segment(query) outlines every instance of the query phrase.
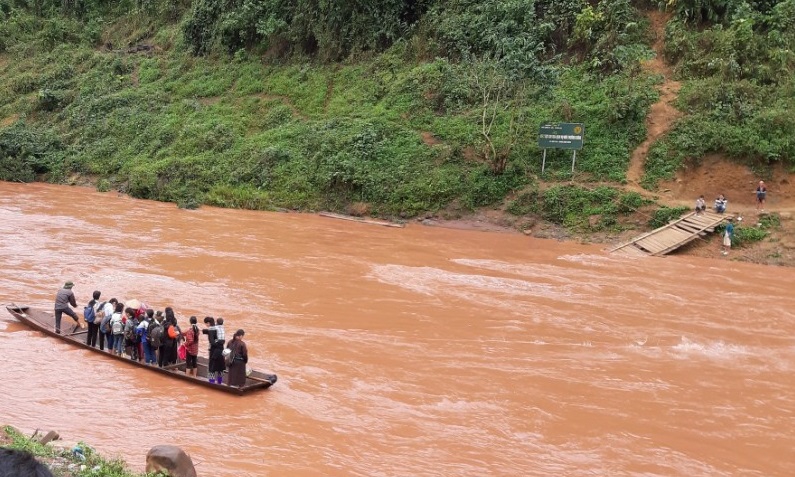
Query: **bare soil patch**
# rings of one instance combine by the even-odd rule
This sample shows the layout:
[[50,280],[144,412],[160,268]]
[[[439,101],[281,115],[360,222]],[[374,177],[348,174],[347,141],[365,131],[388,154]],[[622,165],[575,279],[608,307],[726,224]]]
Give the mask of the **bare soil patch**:
[[263,100],[268,101],[278,101],[288,107],[291,111],[293,116],[305,120],[310,119],[305,115],[293,104],[291,99],[287,96],[262,93],[255,95],[255,96]]
[[421,132],[421,137],[424,144],[431,146],[437,145],[442,143],[443,141],[436,137],[433,133],[426,131]]
[[670,68],[663,60],[664,34],[665,27],[672,14],[654,10],[647,13],[650,20],[655,37],[652,47],[655,52],[655,57],[643,64],[643,69],[663,76],[663,82],[658,88],[660,96],[658,101],[652,105],[646,119],[647,137],[632,153],[627,175],[628,182],[632,184],[638,184],[643,175],[645,161],[651,145],[670,130],[676,119],[682,115],[674,106],[681,84],[672,79],[673,74]]
[[19,115],[17,114],[13,114],[9,116],[2,119],[0,119],[0,127],[6,127],[11,125],[19,119]]

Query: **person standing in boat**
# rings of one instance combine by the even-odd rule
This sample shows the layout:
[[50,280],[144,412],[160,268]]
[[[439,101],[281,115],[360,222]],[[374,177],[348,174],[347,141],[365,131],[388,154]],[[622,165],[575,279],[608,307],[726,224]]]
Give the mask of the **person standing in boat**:
[[150,326],[154,320],[154,310],[150,308],[146,310],[144,317],[136,329],[143,351],[145,361],[147,365],[155,365],[157,362],[156,353],[150,344],[148,338],[148,331]]
[[136,316],[136,310],[131,307],[125,307],[126,320],[123,333],[125,342],[125,348],[131,360],[139,361],[143,361],[143,357],[139,352],[138,336],[136,331],[139,324],[139,322]]
[[112,298],[107,302],[106,302],[102,310],[103,316],[100,320],[99,327],[99,349],[104,351],[106,342],[107,342],[107,347],[109,352],[112,351],[113,345],[113,336],[111,332],[109,324],[115,309],[115,307],[118,302],[116,298]]
[[214,342],[214,341],[218,339],[216,326],[215,321],[213,317],[208,316],[203,319],[204,327],[206,328],[202,330],[202,334],[207,335],[210,350]]
[[203,321],[205,328],[201,332],[207,335],[210,347],[208,353],[208,379],[210,383],[222,384],[223,380],[223,372],[225,368],[223,353],[224,345],[224,340],[218,339],[217,328],[213,317],[206,316]]
[[218,317],[216,320],[215,328],[217,333],[217,339],[224,340],[225,340],[225,335],[224,320],[222,317]]
[[162,322],[163,332],[163,338],[158,362],[160,367],[171,365],[177,363],[177,342],[178,334],[176,326],[176,320],[173,309],[170,307],[165,307],[165,317]]
[[70,306],[77,307],[75,296],[72,290],[74,283],[71,281],[67,281],[61,289],[57,292],[56,296],[54,309],[55,313],[55,329],[57,334],[61,334],[61,319],[63,314],[67,314],[69,316],[75,321],[75,325],[72,331],[74,333],[80,326],[78,315],[76,313]]
[[124,351],[124,305],[121,303],[117,303],[113,314],[109,324],[113,339],[113,352],[118,356],[122,356]]
[[98,314],[100,307],[99,299],[101,295],[100,291],[97,290],[93,292],[93,299],[86,305],[92,309],[93,309],[94,315],[94,319],[90,322],[87,321],[88,328],[86,340],[86,344],[92,347],[96,347],[99,328],[101,320]]
[[198,352],[199,348],[198,342],[199,338],[199,329],[197,325],[197,319],[195,316],[191,316],[189,320],[190,326],[185,334],[186,360],[186,375],[197,377],[198,368],[197,367]]
[[228,346],[231,351],[232,355],[231,363],[228,370],[228,385],[240,387],[244,386],[246,381],[246,366],[248,359],[247,344],[242,340],[245,333],[243,329],[239,329],[234,333],[233,337]]

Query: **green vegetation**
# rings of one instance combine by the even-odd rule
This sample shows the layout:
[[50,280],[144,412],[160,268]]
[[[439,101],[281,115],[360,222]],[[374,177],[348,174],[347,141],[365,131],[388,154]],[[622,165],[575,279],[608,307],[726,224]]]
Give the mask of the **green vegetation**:
[[[735,223],[734,232],[732,239],[732,246],[740,247],[755,242],[761,241],[768,237],[771,230],[779,228],[781,226],[779,214],[765,214],[760,216],[759,220],[755,226],[745,224]],[[720,237],[725,230],[726,225],[722,224],[715,228]]]
[[690,210],[688,207],[661,207],[655,211],[649,221],[649,226],[654,229],[661,227],[680,217],[686,212]]
[[685,114],[668,136],[656,144],[650,153],[643,185],[651,189],[662,179],[671,179],[675,171],[685,163],[713,152],[723,153],[757,168],[765,168],[777,162],[783,162],[791,167],[795,162],[795,144],[790,139],[795,133],[795,85],[792,73],[795,69],[795,0],[736,1],[708,2],[689,0],[671,1],[677,15],[666,27],[665,58],[673,64],[680,79],[685,80],[679,98],[678,106]]
[[100,456],[89,446],[83,443],[78,444],[84,459],[69,450],[60,450],[49,445],[45,445],[20,434],[13,427],[7,426],[2,429],[6,437],[0,439],[5,447],[26,451],[34,455],[43,463],[48,465],[55,476],[84,477],[153,477],[166,475],[161,473],[153,474],[141,474],[130,472],[122,460],[107,460]]
[[[600,216],[598,228],[610,228],[641,199],[616,190],[625,180],[631,151],[646,138],[645,119],[661,78],[641,69],[641,61],[652,58],[650,27],[641,10],[654,7],[640,0],[552,0],[324,2],[316,0],[121,0],[0,0],[0,180],[70,183],[87,176],[102,190],[119,189],[135,197],[173,202],[188,209],[204,204],[255,209],[327,209],[341,211],[360,203],[373,215],[407,217],[455,206],[466,209],[503,204],[505,197],[531,190],[536,195],[507,204],[511,213],[530,213],[576,229]],[[791,161],[794,147],[789,139],[795,131],[792,67],[794,1],[708,4],[679,0],[670,3],[677,13],[667,28],[667,56],[685,82],[679,105],[686,113],[671,133],[651,148],[643,185],[651,188],[691,158],[718,150],[746,160]],[[546,175],[539,178],[541,153],[535,144],[538,125],[547,121],[573,121],[586,123],[586,147],[578,153],[575,177],[570,174],[570,152],[548,150]]]
[[507,211],[515,215],[536,214],[551,222],[579,230],[613,230],[620,229],[620,218],[630,214],[650,202],[635,192],[623,192],[615,188],[601,186],[591,189],[572,186],[554,186],[542,192],[536,190],[524,191],[508,204]]

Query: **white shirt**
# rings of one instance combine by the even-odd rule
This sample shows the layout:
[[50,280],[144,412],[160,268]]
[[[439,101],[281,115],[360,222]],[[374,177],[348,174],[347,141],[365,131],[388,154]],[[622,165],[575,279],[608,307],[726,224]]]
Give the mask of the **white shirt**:
[[103,309],[105,317],[112,317],[112,316],[114,312],[115,306],[114,304],[110,302],[106,302],[106,303]]

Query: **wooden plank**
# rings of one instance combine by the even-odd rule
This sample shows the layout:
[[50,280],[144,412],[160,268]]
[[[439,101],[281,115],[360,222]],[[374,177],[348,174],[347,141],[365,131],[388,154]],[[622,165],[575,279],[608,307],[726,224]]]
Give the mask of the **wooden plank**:
[[361,223],[391,227],[396,227],[401,228],[405,227],[405,224],[396,223],[377,220],[367,219],[328,212],[320,212],[318,215],[325,217],[338,219],[357,222]]
[[696,239],[697,235],[694,235],[685,240],[659,252],[654,255],[658,256],[666,254]]
[[695,224],[680,223],[676,227],[688,233],[695,233],[703,229],[703,227]]
[[708,232],[713,232],[716,226],[733,215],[725,215],[708,212],[696,215],[693,211],[663,226],[634,238],[609,250],[610,252],[625,251],[630,254],[635,253],[631,248],[636,248],[639,253],[647,252],[656,256],[663,255],[692,241]]
[[649,253],[643,250],[633,243],[628,246],[620,248],[617,252],[623,254],[630,256],[649,256]]
[[633,246],[634,247],[629,247],[623,248],[617,253],[630,257],[646,257],[650,255],[650,254],[638,248]]
[[657,237],[649,237],[643,240],[654,246],[653,253],[658,253],[663,250],[665,250],[675,245],[691,235],[680,231],[670,230],[666,230]]
[[655,240],[651,237],[647,237],[638,243],[646,249],[652,254],[664,249],[670,245],[668,243]]
[[665,235],[659,235],[645,238],[638,242],[645,245],[654,247],[655,248],[665,248],[670,242]]
[[683,236],[677,241],[672,243],[667,247],[657,252],[657,255],[661,255],[665,254],[682,246],[691,241],[696,239],[699,236],[696,234],[688,234]]

